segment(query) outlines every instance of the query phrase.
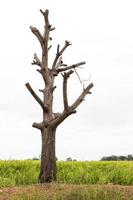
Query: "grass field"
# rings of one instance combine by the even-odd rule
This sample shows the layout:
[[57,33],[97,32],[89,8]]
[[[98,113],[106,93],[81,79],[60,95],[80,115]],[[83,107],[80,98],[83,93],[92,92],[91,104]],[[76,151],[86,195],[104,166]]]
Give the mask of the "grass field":
[[[101,162],[57,162],[58,168],[58,183],[80,184],[110,184],[129,185],[133,185],[133,162],[127,161],[115,161],[103,162],[99,161]],[[23,185],[36,184],[38,183],[39,163],[39,161],[26,160],[24,161],[0,161],[0,187],[15,186]]]
[[[126,185],[133,185],[133,162],[127,161],[90,162],[65,162],[61,161],[57,162],[58,168],[58,177],[57,184],[54,183],[48,186],[44,185],[42,187],[38,185],[39,161],[28,160],[22,161],[13,161],[0,161],[0,200],[5,200],[2,196],[5,190],[9,191],[9,193],[14,193],[14,190],[21,190],[19,196],[15,194],[11,199],[20,200],[43,200],[47,199],[56,200],[83,200],[91,200],[95,199],[104,200],[122,200],[126,199],[133,200],[133,186],[123,186]],[[31,190],[30,194],[26,191],[28,187],[30,191]],[[49,188],[51,188],[50,196],[48,195]],[[30,186],[34,184],[37,185]],[[43,194],[45,190],[45,195]]]

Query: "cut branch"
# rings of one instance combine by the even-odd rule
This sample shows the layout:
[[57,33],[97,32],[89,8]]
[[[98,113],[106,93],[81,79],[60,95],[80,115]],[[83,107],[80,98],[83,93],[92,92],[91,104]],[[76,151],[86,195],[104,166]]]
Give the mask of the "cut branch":
[[55,30],[55,27],[52,27],[49,23],[48,14],[49,16],[49,10],[46,9],[45,12],[40,9],[40,11],[44,17],[45,22],[45,26],[50,30],[48,31],[52,31]]
[[50,31],[54,31],[55,29],[55,27],[50,28]]
[[72,104],[70,108],[73,110],[75,110],[80,104],[84,99],[84,98],[87,94],[91,94],[90,90],[93,86],[93,83],[90,83],[83,91],[81,94],[73,104]]
[[40,92],[44,93],[44,89],[39,89]]
[[38,123],[34,122],[32,125],[32,127],[42,130],[43,126],[43,123]]
[[49,10],[46,9],[45,12],[40,9],[40,11],[43,15],[44,16],[45,24],[48,28],[49,25],[49,19],[48,21]]
[[63,53],[67,47],[71,45],[71,43],[70,42],[66,40],[65,43],[64,47],[59,51],[59,47],[60,47],[58,44],[57,49],[57,53],[53,63],[52,67],[53,71],[56,67],[57,62],[59,58]]
[[44,39],[42,35],[38,29],[34,27],[30,26],[30,28],[32,32],[38,39],[40,43],[41,47],[43,47],[44,43]]
[[46,113],[48,110],[48,108],[44,106],[44,105],[41,99],[40,98],[35,92],[32,88],[29,83],[27,83],[25,84],[27,88],[31,94],[39,104]]
[[79,62],[81,63],[73,64],[73,65],[62,68],[58,68],[57,71],[58,73],[64,71],[65,71],[76,68],[87,63],[83,62]]

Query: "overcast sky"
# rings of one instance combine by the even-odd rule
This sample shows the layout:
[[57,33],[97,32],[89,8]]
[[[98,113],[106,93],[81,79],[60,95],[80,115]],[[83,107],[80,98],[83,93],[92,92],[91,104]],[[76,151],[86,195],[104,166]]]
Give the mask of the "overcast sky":
[[[29,82],[36,91],[41,88],[42,84],[41,77],[37,74],[35,66],[30,66],[35,52],[40,56],[40,47],[35,37],[30,31],[29,26],[32,25],[43,31],[43,18],[38,9],[50,9],[50,23],[57,28],[52,34],[52,42],[53,47],[51,51],[49,60],[52,62],[56,51],[56,45],[59,44],[63,45],[65,40],[71,41],[73,45],[65,52],[64,58],[64,62],[68,64],[73,64],[82,61],[86,61],[84,68],[77,70],[83,80],[90,78],[86,83],[94,82],[94,87],[92,90],[92,95],[88,96],[82,104],[77,110],[77,114],[73,115],[64,122],[57,130],[56,154],[60,160],[69,157],[80,160],[97,160],[104,156],[115,154],[116,155],[122,155],[133,154],[133,10],[133,0],[85,0],[79,1],[63,0],[40,0],[24,1],[12,0],[13,1],[5,0],[0,3],[0,91],[1,96],[0,101],[0,159],[22,159],[36,157],[40,155],[41,142],[40,139],[40,132],[36,129],[31,128],[34,121],[40,122],[42,118],[42,112],[38,105],[25,87],[25,83]],[[82,86],[75,74],[69,82],[69,100],[72,103],[82,91]],[[62,101],[61,96],[61,91],[62,77],[58,77],[60,79],[56,82],[57,86],[54,107],[56,111],[61,110]]]

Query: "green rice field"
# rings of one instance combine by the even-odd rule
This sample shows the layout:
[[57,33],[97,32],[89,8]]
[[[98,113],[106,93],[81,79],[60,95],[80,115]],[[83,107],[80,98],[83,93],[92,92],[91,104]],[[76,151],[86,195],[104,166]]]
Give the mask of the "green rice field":
[[[133,185],[133,162],[131,161],[102,161],[96,162],[98,161],[90,162],[78,162],[68,161],[70,162],[63,161],[59,161],[57,162],[58,168],[58,178],[57,182],[63,184],[61,183],[70,184],[103,184],[101,185],[108,184],[130,185]],[[38,183],[39,165],[39,161],[29,160],[19,161],[12,160],[8,161],[0,161],[0,188],[10,186],[16,186],[25,185],[36,184]]]

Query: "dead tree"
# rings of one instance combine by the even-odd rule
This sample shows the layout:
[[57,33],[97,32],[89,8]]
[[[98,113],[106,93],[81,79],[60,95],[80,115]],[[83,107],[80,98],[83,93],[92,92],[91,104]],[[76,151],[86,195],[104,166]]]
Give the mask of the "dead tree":
[[[76,109],[81,103],[84,99],[87,94],[91,94],[90,89],[94,86],[91,82],[86,88],[85,87],[79,97],[75,101],[72,105],[69,105],[68,99],[68,95],[67,86],[68,79],[73,73],[76,68],[80,66],[85,64],[85,62],[82,62],[68,66],[62,62],[62,56],[64,52],[71,44],[70,42],[66,40],[63,47],[61,49],[59,44],[57,47],[57,51],[51,67],[48,66],[48,54],[51,47],[49,43],[50,38],[50,32],[56,29],[49,23],[49,11],[47,10],[44,11],[40,10],[41,14],[43,15],[45,24],[44,29],[44,35],[36,28],[31,26],[30,28],[32,32],[37,38],[41,46],[42,52],[41,60],[35,52],[32,65],[37,65],[38,67],[37,71],[40,73],[43,79],[44,85],[42,90],[38,90],[43,93],[43,99],[40,98],[32,88],[30,84],[26,82],[26,87],[34,98],[42,108],[43,116],[42,122],[38,123],[34,122],[32,126],[40,130],[41,132],[42,149],[41,154],[41,164],[40,169],[39,182],[44,183],[54,181],[56,180],[57,170],[56,163],[55,148],[56,130],[59,125],[69,116],[76,113]],[[55,79],[61,72],[63,79],[63,97],[64,107],[62,113],[53,113],[53,94],[56,88],[54,84]]]

